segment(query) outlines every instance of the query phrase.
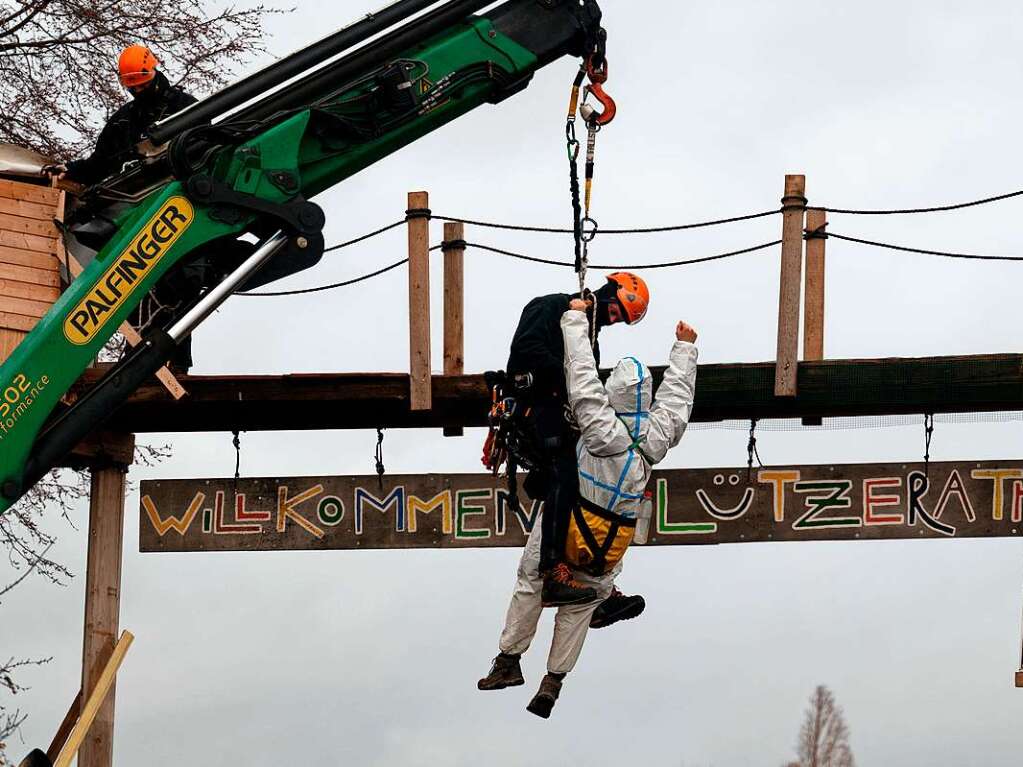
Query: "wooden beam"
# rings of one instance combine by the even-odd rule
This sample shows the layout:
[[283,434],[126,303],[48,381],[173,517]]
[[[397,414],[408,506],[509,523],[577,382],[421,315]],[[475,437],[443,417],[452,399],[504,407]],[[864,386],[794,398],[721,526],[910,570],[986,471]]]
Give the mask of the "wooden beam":
[[410,409],[414,411],[431,410],[431,336],[430,325],[429,196],[427,192],[412,192],[408,197],[409,297],[410,349],[410,368],[411,386]]
[[775,395],[781,397],[794,397],[797,393],[797,378],[799,343],[801,276],[802,269],[804,216],[807,201],[805,197],[805,175],[786,175],[783,201],[783,230],[780,281],[779,314],[776,365]]
[[[113,416],[108,428],[139,432],[257,431],[334,429],[478,427],[485,426],[490,403],[483,375],[433,377],[433,409],[410,412],[410,380],[406,374],[320,374],[277,376],[189,376],[182,379],[190,396],[176,403],[156,382],[139,388]],[[907,359],[831,360],[800,364],[798,397],[774,397],[775,363],[700,365],[693,420],[697,422],[764,419],[1023,410],[1023,354]],[[108,368],[88,370],[75,391],[83,394]],[[653,368],[656,384],[664,368]]]
[[51,762],[55,762],[68,739],[79,717],[82,703],[82,694],[80,689],[52,741],[46,753]]
[[[444,242],[449,244],[444,249],[444,376],[456,376],[464,374],[464,245],[464,224],[460,222],[447,222],[444,227]],[[443,436],[452,437],[462,437],[465,431],[460,427],[445,427]],[[458,243],[460,247],[452,247],[450,243]]]
[[[83,649],[82,686],[84,699],[88,701],[101,682],[105,682],[104,671],[113,654],[118,639],[125,490],[127,468],[121,464],[93,469],[91,492],[87,567],[86,576],[85,621]],[[111,767],[114,718],[114,692],[112,688],[99,707],[94,721],[79,749],[78,767]]]
[[[100,674],[92,691],[85,700],[78,720],[52,767],[69,767],[77,751],[79,756],[78,765],[82,767],[88,763],[83,758],[84,745],[93,733],[93,724],[100,725],[99,718],[107,706],[112,706],[116,675],[134,639],[132,632],[124,631],[118,640]],[[104,763],[108,765],[113,761],[111,752]]]

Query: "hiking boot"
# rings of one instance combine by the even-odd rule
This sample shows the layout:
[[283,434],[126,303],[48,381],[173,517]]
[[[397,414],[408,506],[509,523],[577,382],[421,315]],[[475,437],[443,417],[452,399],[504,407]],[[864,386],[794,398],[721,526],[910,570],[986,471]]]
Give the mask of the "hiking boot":
[[541,594],[543,607],[547,607],[580,604],[595,600],[597,596],[596,589],[588,587],[574,580],[570,568],[564,563],[559,563],[545,576]]
[[555,675],[548,672],[542,680],[538,691],[527,706],[527,711],[545,719],[549,718],[561,691],[564,674]]
[[504,689],[510,687],[524,685],[524,680],[520,665],[520,656],[507,654],[502,652],[494,659],[491,671],[488,676],[478,681],[478,689],[483,691]]
[[625,596],[617,588],[613,588],[611,595],[598,606],[591,617],[590,628],[603,628],[623,620],[629,620],[637,617],[645,610],[645,601],[643,597],[638,595],[632,596]]

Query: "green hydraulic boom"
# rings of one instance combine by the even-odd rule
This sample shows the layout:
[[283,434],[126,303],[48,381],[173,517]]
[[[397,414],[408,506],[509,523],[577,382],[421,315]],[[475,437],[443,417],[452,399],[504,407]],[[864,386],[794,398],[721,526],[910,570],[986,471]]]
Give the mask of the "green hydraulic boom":
[[[401,0],[150,128],[140,149],[144,159],[90,190],[83,200],[94,221],[107,222],[107,231],[89,233],[98,254],[0,369],[0,514],[7,510],[165,362],[194,329],[237,289],[266,283],[315,264],[322,255],[324,214],[310,199],[415,140],[485,103],[496,103],[526,87],[536,70],[568,54],[603,68],[605,35],[595,0],[511,0],[477,16],[491,2]],[[141,344],[85,396],[69,407],[61,404],[64,395],[143,298],[177,267],[206,264],[204,289],[186,297],[171,323],[148,330]],[[238,257],[239,237],[258,240]],[[220,252],[235,254],[222,264]]]

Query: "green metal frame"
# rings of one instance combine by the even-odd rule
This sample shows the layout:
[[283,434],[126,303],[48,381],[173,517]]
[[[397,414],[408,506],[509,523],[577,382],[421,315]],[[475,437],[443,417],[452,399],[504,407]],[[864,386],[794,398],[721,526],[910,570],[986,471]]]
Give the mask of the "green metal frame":
[[[82,343],[74,342],[65,334],[66,322],[97,289],[104,290],[105,278],[146,231],[167,235],[167,230],[152,222],[170,204],[187,196],[181,182],[172,181],[121,217],[119,231],[0,368],[0,483],[23,490],[25,466],[37,438],[65,394],[150,289],[175,265],[213,240],[245,233],[257,222],[255,216],[231,225],[214,219],[202,205],[189,201],[194,212],[185,229],[131,287],[118,280],[117,289],[127,293],[112,309],[99,312],[103,325]],[[479,81],[450,96],[430,110],[370,141],[325,140],[310,129],[313,116],[311,110],[292,114],[249,141],[210,159],[205,172],[237,191],[275,202],[285,202],[289,197],[270,181],[268,171],[286,171],[299,180],[301,195],[307,199],[344,180],[390,154],[488,101],[494,94],[495,84]],[[540,65],[533,53],[498,32],[486,18],[473,18],[409,51],[403,56],[429,65],[429,84],[476,64],[493,64],[513,79],[527,78]],[[317,106],[342,109],[349,92]],[[8,498],[0,497],[0,514],[14,503]],[[113,297],[109,287],[103,295]]]

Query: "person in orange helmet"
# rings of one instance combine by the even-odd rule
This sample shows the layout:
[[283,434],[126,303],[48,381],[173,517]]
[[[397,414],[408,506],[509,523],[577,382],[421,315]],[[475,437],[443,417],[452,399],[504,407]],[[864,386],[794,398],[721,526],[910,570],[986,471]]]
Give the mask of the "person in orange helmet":
[[[596,591],[575,581],[564,560],[565,545],[569,522],[578,494],[577,461],[575,450],[577,436],[565,416],[567,399],[561,319],[577,295],[553,294],[532,299],[524,309],[512,341],[506,374],[516,391],[515,395],[528,411],[526,428],[532,443],[532,452],[539,457],[523,484],[530,499],[544,499],[544,512],[541,516],[542,537],[538,572],[543,576],[543,602],[546,607],[585,603],[596,599]],[[584,294],[592,338],[596,338],[603,327],[620,323],[633,325],[645,318],[651,294],[643,279],[629,272],[615,272],[599,290]],[[595,615],[596,628],[638,615],[644,601],[615,593],[613,601]],[[599,365],[599,344],[594,344],[594,355]]]
[[146,130],[154,123],[179,111],[196,102],[195,98],[169,82],[159,68],[159,62],[151,50],[143,45],[131,45],[123,50],[118,59],[118,75],[120,83],[134,98],[115,112],[99,135],[95,149],[90,156],[60,165],[49,166],[48,172],[87,185],[93,185],[121,171],[126,163],[139,158],[136,147],[144,138]]

